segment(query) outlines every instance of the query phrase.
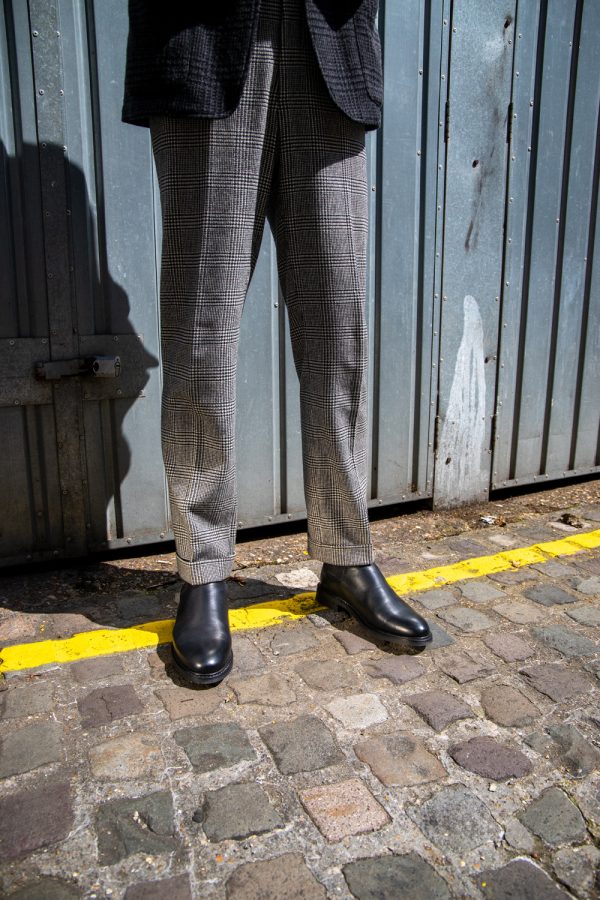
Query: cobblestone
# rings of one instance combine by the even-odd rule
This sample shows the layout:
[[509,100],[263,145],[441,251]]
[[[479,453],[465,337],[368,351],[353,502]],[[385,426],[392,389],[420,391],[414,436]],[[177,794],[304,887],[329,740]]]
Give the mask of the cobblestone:
[[494,606],[493,610],[514,624],[525,625],[538,623],[546,620],[548,618],[539,609],[530,604],[518,601],[507,601]]
[[518,817],[523,824],[533,833],[539,837],[548,845],[555,848],[567,843],[575,843],[583,841],[587,834],[584,820],[578,808],[559,787],[550,787],[528,806]]
[[220,768],[232,766],[241,761],[256,760],[256,754],[245,732],[239,725],[232,723],[217,723],[190,727],[176,731],[173,736],[177,744],[181,746],[196,771],[205,772]]
[[533,767],[531,762],[521,751],[503,744],[490,737],[482,736],[473,738],[450,747],[449,753],[458,765],[481,776],[498,781],[502,781],[512,778],[520,778],[531,773]]
[[522,692],[508,685],[494,685],[482,691],[481,696],[481,702],[487,717],[498,724],[508,727],[518,727],[526,725],[533,721],[540,715],[540,711]]
[[31,771],[45,765],[59,761],[63,759],[62,738],[63,729],[56,723],[35,723],[6,735],[0,746],[0,778],[5,778]]
[[122,685],[99,687],[77,701],[83,728],[89,729],[108,724],[114,720],[139,713],[143,710],[143,706],[133,687],[128,684]]
[[504,592],[483,581],[472,580],[463,583],[459,585],[462,596],[469,601],[483,604],[501,600],[507,596]]
[[428,609],[434,611],[452,605],[456,603],[456,596],[448,590],[440,588],[438,589],[432,589],[414,594],[411,599],[418,602]]
[[569,658],[578,658],[582,656],[589,656],[594,655],[600,651],[600,648],[592,641],[576,633],[559,626],[551,626],[547,627],[536,627],[531,630],[536,639],[551,647]]
[[0,692],[0,719],[17,718],[39,715],[49,712],[53,703],[53,692],[52,685],[48,683],[25,685]]
[[334,635],[335,639],[344,647],[348,655],[354,655],[361,652],[372,650],[376,650],[377,646],[373,643],[358,635],[350,631],[338,630]]
[[586,596],[595,597],[600,597],[600,576],[592,576],[585,578],[575,578],[570,582],[575,589]]
[[283,826],[284,822],[271,802],[267,793],[256,783],[236,783],[205,793],[201,813],[194,821],[200,820],[204,831],[209,841],[216,842],[228,839],[240,840],[254,834],[261,834]]
[[521,898],[529,900],[568,900],[568,895],[554,884],[545,872],[530,860],[514,860],[503,867],[497,869],[484,871],[477,880],[478,886],[482,887],[484,895],[492,900],[509,900],[509,898]]
[[194,688],[174,687],[157,689],[155,693],[165,708],[172,722],[187,717],[200,717],[208,715],[219,707],[226,695],[226,689],[221,684],[209,690],[198,690]]
[[409,656],[389,656],[382,659],[363,664],[363,667],[369,676],[375,679],[384,678],[395,684],[402,684],[420,677],[425,674],[426,670],[422,663],[413,657]]
[[324,706],[345,728],[355,729],[368,727],[383,722],[388,718],[388,714],[384,706],[375,694],[364,693],[344,698],[339,698]]
[[461,785],[453,785],[439,791],[419,808],[412,807],[407,813],[430,840],[446,852],[450,850],[460,853],[476,848],[489,841],[499,840],[501,833],[500,826],[495,822],[485,804],[466,788]]
[[343,867],[344,876],[352,894],[361,900],[380,900],[393,897],[409,897],[413,900],[446,900],[451,897],[447,884],[439,874],[417,853],[412,852],[401,856],[391,855],[358,860],[347,864]]
[[166,900],[193,900],[189,878],[186,874],[156,881],[143,882],[131,885],[127,889],[124,896],[124,900]]
[[494,673],[496,668],[480,655],[476,655],[472,652],[448,652],[443,656],[439,656],[436,661],[440,669],[460,684],[484,677]]
[[533,650],[528,642],[518,636],[510,633],[501,633],[488,634],[484,638],[485,644],[498,656],[506,662],[510,662],[521,661],[527,659],[533,655]]
[[0,800],[0,859],[6,861],[21,857],[28,853],[64,840],[68,835],[72,827],[74,818],[72,796],[69,782],[65,780],[57,780],[51,783],[39,782],[33,786],[28,786],[26,790],[4,796]]
[[[0,681],[1,732],[20,767],[36,761],[36,736],[55,733],[60,751],[54,760],[0,781],[0,895],[19,900],[122,900],[205,897],[209,900],[296,897],[458,897],[475,900],[485,897],[574,895],[591,900],[600,807],[599,737],[600,655],[582,655],[597,638],[598,612],[594,579],[600,578],[600,551],[589,549],[546,561],[447,584],[402,596],[424,612],[435,638],[420,654],[375,641],[349,617],[326,610],[292,621],[233,633],[234,670],[219,686],[191,686],[174,671],[170,644],[8,672]],[[85,563],[3,578],[0,621],[17,640],[39,640],[80,629],[115,628],[159,610],[158,618],[172,617],[176,608],[175,557],[95,562],[88,577]],[[444,513],[423,511],[373,523],[376,551],[389,576],[455,562],[445,535],[481,539],[481,556],[505,546],[525,547],[507,499],[500,504],[509,528],[455,532],[462,521],[475,529],[484,506]],[[303,534],[239,543],[243,566],[229,584],[231,609],[290,595],[281,582],[297,585],[300,566],[318,571],[303,551]],[[534,512],[532,497],[521,521],[558,539],[564,536],[548,525],[561,513],[556,500]],[[546,606],[525,596],[533,586],[563,590],[573,601]],[[491,626],[474,632],[441,619],[459,609],[464,616],[487,615]],[[421,541],[412,527],[413,514],[422,520]]]
[[311,771],[335,764],[345,760],[331,732],[316,716],[303,715],[290,722],[268,725],[259,730],[260,735],[272,753],[278,768],[285,775]]
[[576,597],[553,584],[547,583],[545,584],[538,584],[524,590],[524,596],[543,606],[550,607],[556,605],[570,604],[576,601]]
[[495,623],[492,619],[484,613],[464,607],[451,607],[438,612],[438,616],[448,623],[461,630],[468,633],[472,633],[484,630],[491,627]]
[[153,735],[147,734],[134,733],[117,737],[103,742],[96,745],[89,750],[89,760],[92,773],[96,778],[117,779],[128,779],[145,777],[152,777],[163,761],[159,743]]
[[453,695],[442,691],[429,691],[405,697],[405,701],[422,716],[429,725],[436,731],[440,731],[456,720],[473,717],[473,711],[466,703]]
[[311,660],[295,665],[295,671],[309,687],[328,692],[356,687],[357,683],[355,672],[347,666],[349,665],[337,660]]
[[591,897],[600,885],[600,850],[591,845],[579,848],[564,848],[556,853],[553,860],[554,871],[560,881],[564,884],[577,896]]
[[556,701],[562,701],[570,699],[590,690],[590,681],[575,671],[557,664],[543,664],[520,670],[521,673],[530,684],[538,691]]
[[588,604],[584,606],[576,607],[572,607],[566,610],[567,615],[576,622],[582,625],[592,627],[600,627],[600,608]]
[[437,780],[446,776],[447,773],[437,758],[427,750],[423,744],[406,733],[398,732],[374,737],[356,744],[354,750],[358,758],[369,766],[378,779],[388,786],[408,786]]
[[305,863],[301,853],[288,853],[271,859],[247,863],[239,866],[226,882],[226,900],[279,900],[296,897],[305,900],[325,900],[327,895],[323,885],[319,883]]
[[357,778],[312,788],[300,792],[300,798],[309,815],[328,842],[337,842],[346,837],[380,829],[390,821],[389,815],[368,790],[364,783]]
[[276,655],[281,655],[286,656],[304,652],[318,646],[319,641],[316,636],[314,627],[310,626],[310,630],[306,627],[296,627],[285,626],[275,634],[270,643],[270,649]]
[[287,680],[277,673],[270,672],[266,674],[245,680],[235,679],[230,680],[230,686],[235,693],[240,704],[255,703],[264,704],[270,706],[287,706],[296,700],[296,695]]
[[174,850],[178,844],[175,833],[173,804],[171,794],[167,791],[159,791],[151,794],[133,799],[120,799],[108,801],[100,806],[96,815],[95,826],[98,842],[98,860],[100,865],[112,865],[135,853],[160,854]]

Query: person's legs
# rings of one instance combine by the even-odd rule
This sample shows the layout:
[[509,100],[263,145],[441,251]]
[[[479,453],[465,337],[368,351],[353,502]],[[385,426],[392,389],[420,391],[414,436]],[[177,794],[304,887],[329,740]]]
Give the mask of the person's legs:
[[307,508],[309,553],[324,562],[316,601],[354,615],[376,637],[422,647],[432,639],[428,624],[395,594],[373,561],[366,497],[367,432],[367,340],[364,310],[367,229],[367,195],[364,126],[350,120],[331,100],[317,64],[300,0],[282,0],[283,20],[277,113],[280,139],[278,190],[269,216],[275,236],[281,285],[288,309],[294,357],[300,382],[304,483]]
[[276,47],[280,26],[278,6],[270,2],[261,17],[244,90],[237,111],[223,120],[157,117],[151,121],[152,143],[161,196],[163,231],[161,279],[161,332],[163,365],[162,442],[179,572],[184,582],[173,632],[173,659],[180,672],[188,681],[204,684],[218,683],[232,668],[232,654],[225,580],[230,573],[234,556],[237,505],[235,463],[236,372],[239,333],[243,305],[261,241],[275,155],[276,132],[272,118],[271,96],[274,89]]
[[367,197],[364,126],[347,118],[331,100],[317,64],[306,23],[303,3],[298,0],[283,0],[283,20],[278,103],[280,145],[278,183],[269,217],[276,241],[280,281],[289,316],[292,345],[300,386],[304,486],[308,521],[308,548],[310,555],[325,562],[342,565],[363,565],[373,561],[366,498],[367,436],[367,337],[364,311],[367,228]]

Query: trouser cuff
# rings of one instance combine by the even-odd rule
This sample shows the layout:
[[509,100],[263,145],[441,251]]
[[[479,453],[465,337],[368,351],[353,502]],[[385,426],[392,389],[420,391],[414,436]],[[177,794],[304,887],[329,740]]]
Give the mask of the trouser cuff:
[[234,557],[228,557],[223,559],[188,561],[183,559],[177,555],[177,566],[180,577],[187,583],[195,585],[224,580],[228,578],[231,573],[233,566]]
[[340,547],[331,545],[318,544],[308,540],[308,552],[310,557],[332,565],[353,566],[373,564],[373,550],[372,545],[364,545]]

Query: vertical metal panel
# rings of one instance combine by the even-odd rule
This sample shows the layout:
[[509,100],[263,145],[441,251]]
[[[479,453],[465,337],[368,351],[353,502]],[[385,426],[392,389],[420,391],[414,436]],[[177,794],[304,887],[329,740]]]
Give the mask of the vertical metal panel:
[[491,425],[494,407],[502,251],[502,231],[506,169],[506,140],[513,51],[515,1],[497,0],[483,4],[478,0],[454,0],[450,56],[449,135],[446,166],[445,223],[443,246],[443,268],[439,400],[440,420],[436,461],[434,501],[439,505],[450,505],[487,497],[489,489]]
[[598,364],[598,286],[593,275],[598,178],[598,114],[600,99],[600,73],[597,62],[600,45],[600,11],[596,3],[553,0],[538,4],[519,4],[513,98],[515,118],[510,156],[500,367],[492,487],[597,470],[600,387]]
[[373,346],[372,405],[373,409],[371,498],[381,502],[431,495],[431,483],[427,481],[431,460],[432,342],[438,304],[434,304],[432,287],[435,255],[435,225],[441,49],[443,43],[441,5],[412,0],[404,4],[386,3],[382,10],[385,87],[385,112],[383,125],[375,139],[378,166],[377,180],[372,182],[377,194],[376,215],[371,217],[372,265],[376,273],[371,293]]

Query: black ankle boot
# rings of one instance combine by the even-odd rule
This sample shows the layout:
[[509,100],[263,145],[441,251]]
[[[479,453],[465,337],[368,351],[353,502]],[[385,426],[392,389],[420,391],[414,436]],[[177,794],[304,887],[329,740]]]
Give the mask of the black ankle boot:
[[333,609],[341,609],[357,619],[366,630],[379,639],[399,643],[407,642],[413,647],[423,647],[433,639],[427,622],[398,597],[376,565],[342,566],[324,564],[316,594],[316,602]]
[[225,581],[219,581],[198,585],[184,584],[181,591],[172,640],[173,661],[177,670],[186,680],[195,684],[214,684],[219,682],[231,671],[233,660],[232,648],[228,617],[228,603]]

